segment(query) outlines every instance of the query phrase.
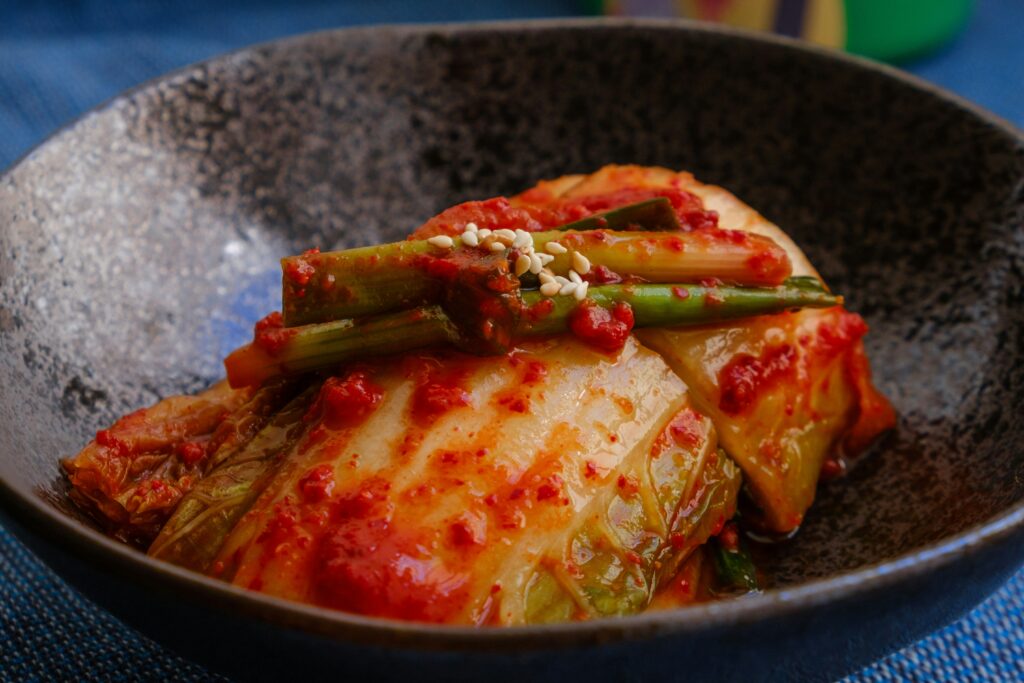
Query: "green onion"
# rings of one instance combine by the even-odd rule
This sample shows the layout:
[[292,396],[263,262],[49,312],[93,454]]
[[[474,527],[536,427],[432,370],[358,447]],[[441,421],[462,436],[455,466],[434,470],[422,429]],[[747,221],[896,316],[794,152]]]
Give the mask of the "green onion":
[[[501,352],[505,347],[490,343],[474,330],[454,324],[444,309],[435,305],[358,320],[350,319],[291,328],[285,341],[271,351],[252,343],[233,352],[225,361],[229,381],[233,387],[258,385],[272,377],[298,374],[335,367],[350,360],[452,344],[467,351],[483,355]],[[820,284],[800,280],[771,288],[750,288],[685,284],[626,284],[589,287],[587,298],[606,309],[623,302],[632,308],[636,327],[664,327],[704,324],[721,320],[769,314],[802,307],[829,307],[841,303],[841,298],[828,293]],[[567,332],[570,316],[580,303],[572,296],[545,297],[537,291],[522,291],[522,308],[507,336],[511,341]],[[456,316],[463,321],[472,316]]]
[[[312,254],[283,259],[283,316],[288,327],[383,313],[441,302],[451,272],[472,267],[474,262],[496,256],[507,257],[508,249],[495,254],[463,245],[460,238],[453,238],[451,248],[437,247],[424,240],[401,242],[336,252]],[[684,232],[618,232],[607,230],[549,231],[531,234],[536,253],[546,253],[547,244],[555,241],[565,248],[554,254],[548,266],[554,273],[567,273],[573,266],[573,251],[585,256],[591,267],[603,267],[615,273],[654,283],[698,282],[715,278],[731,285],[763,287],[781,284],[792,270],[785,251],[768,238],[754,234],[715,230]]]

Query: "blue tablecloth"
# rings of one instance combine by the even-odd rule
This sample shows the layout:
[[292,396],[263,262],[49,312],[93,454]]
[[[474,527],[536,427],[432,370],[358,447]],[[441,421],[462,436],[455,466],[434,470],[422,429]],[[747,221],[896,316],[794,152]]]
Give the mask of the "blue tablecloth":
[[[0,168],[5,167],[31,146],[80,113],[132,85],[188,63],[249,44],[284,35],[331,27],[379,22],[462,20],[560,16],[578,13],[580,3],[569,0],[484,0],[472,3],[441,3],[410,0],[364,0],[308,1],[234,0],[223,2],[190,0],[139,2],[0,0]],[[132,631],[73,591],[22,547],[9,533],[0,527],[0,680],[221,680]],[[952,680],[991,681],[1024,680],[1024,571],[988,601],[959,622],[851,676],[848,681]],[[982,0],[964,36],[940,53],[905,67],[1024,127],[1024,3],[1019,0]]]

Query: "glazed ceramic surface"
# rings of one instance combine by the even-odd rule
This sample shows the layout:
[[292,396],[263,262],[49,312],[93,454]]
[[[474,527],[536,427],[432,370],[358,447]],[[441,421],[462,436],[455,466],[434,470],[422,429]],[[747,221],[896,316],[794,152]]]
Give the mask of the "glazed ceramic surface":
[[[271,676],[300,661],[313,674],[344,670],[394,677],[431,672],[454,678],[560,677],[593,671],[620,677],[653,675],[756,679],[779,674],[812,679],[840,674],[956,617],[1003,581],[1021,561],[1024,475],[1024,138],[1008,126],[890,70],[779,41],[676,23],[607,21],[377,28],[322,33],[261,46],[191,67],[115,99],[41,145],[0,179],[0,503],[6,522],[77,586],[136,626],[189,655],[233,674]],[[478,632],[375,621],[254,596],[149,560],[99,537],[68,509],[57,463],[119,415],[170,394],[196,390],[221,376],[220,358],[249,335],[252,322],[279,305],[278,257],[314,246],[336,248],[401,238],[420,221],[458,200],[513,193],[540,179],[618,162],[685,168],[704,181],[724,185],[792,234],[829,282],[872,326],[866,342],[878,384],[900,411],[899,428],[843,480],[823,486],[800,534],[765,558],[774,589],[739,601],[582,625]]]

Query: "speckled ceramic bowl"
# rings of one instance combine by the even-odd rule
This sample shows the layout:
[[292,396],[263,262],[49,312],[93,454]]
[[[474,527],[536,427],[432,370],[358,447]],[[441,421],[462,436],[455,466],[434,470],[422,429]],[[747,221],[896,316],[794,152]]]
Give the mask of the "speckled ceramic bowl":
[[[391,679],[586,680],[586,676],[644,680],[817,679],[840,675],[965,613],[1009,576],[1024,555],[1024,142],[1020,133],[976,108],[890,69],[781,40],[675,23],[569,22],[358,29],[305,36],[238,52],[173,74],[119,97],[53,137],[0,178],[0,504],[7,524],[74,585],[147,634],[219,670],[249,678],[293,675]],[[726,185],[788,230],[873,329],[867,341],[878,381],[901,413],[898,431],[844,481],[824,486],[800,534],[768,562],[776,587],[755,597],[661,613],[581,624],[483,631],[373,620],[274,600],[155,562],[92,531],[65,506],[57,462],[116,416],[169,393],[194,390],[218,377],[223,353],[242,340],[254,318],[276,306],[276,257],[314,244],[336,248],[398,237],[426,216],[460,199],[515,192],[538,178],[594,169],[612,161],[690,169],[702,179]]]

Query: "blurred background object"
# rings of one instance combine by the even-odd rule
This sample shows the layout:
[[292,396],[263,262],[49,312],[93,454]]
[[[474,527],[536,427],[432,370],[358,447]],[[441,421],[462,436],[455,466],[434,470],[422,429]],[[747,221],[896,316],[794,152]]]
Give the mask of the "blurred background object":
[[594,14],[641,16],[679,17],[726,24],[746,29],[768,31],[886,61],[900,61],[926,54],[948,42],[967,24],[974,0],[584,0],[587,9]]
[[472,2],[433,2],[429,0],[0,0],[0,169],[59,126],[124,89],[165,72],[223,52],[286,35],[329,28],[377,23],[470,21],[573,16],[611,12],[649,16],[682,14],[808,37],[822,45],[843,46],[856,53],[900,62],[900,66],[987,108],[1020,126],[1024,125],[1024,0],[777,0],[476,0]]

